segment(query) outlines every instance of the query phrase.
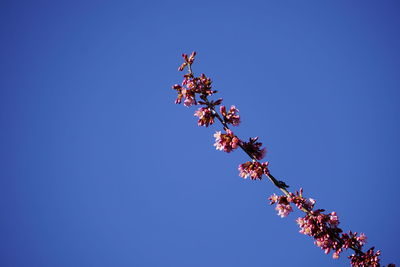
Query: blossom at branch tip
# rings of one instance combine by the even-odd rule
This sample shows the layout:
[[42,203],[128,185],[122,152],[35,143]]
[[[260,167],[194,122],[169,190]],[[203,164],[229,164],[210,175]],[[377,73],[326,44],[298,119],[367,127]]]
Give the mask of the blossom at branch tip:
[[193,105],[197,105],[196,94],[198,94],[202,100],[206,100],[207,96],[211,95],[217,92],[216,90],[212,90],[212,83],[211,79],[204,74],[202,74],[196,78],[192,72],[190,67],[193,64],[196,53],[197,52],[193,52],[189,57],[187,54],[181,54],[184,59],[184,63],[178,68],[181,72],[187,65],[189,68],[188,73],[184,75],[184,78],[181,85],[175,84],[173,87],[178,93],[177,99],[175,101],[176,104],[180,104],[184,98],[183,104],[187,107],[189,107]]
[[255,158],[255,159],[260,160],[264,157],[266,152],[265,148],[263,148],[261,149],[262,144],[261,142],[257,142],[258,138],[259,137],[254,137],[256,138],[249,138],[249,142],[244,142],[242,143],[243,147],[246,151],[247,152]]
[[212,110],[208,107],[200,107],[194,114],[195,117],[196,115],[199,119],[198,122],[198,126],[204,126],[208,127],[208,126],[213,124],[214,122],[214,118],[215,116]]
[[193,64],[196,54],[196,53],[197,52],[193,51],[187,60],[187,61],[189,64]]
[[220,112],[223,117],[225,123],[230,124],[231,124],[234,126],[238,126],[240,123],[240,117],[238,114],[239,111],[233,104],[228,112],[227,112],[225,106],[220,106]]
[[226,134],[222,134],[219,130],[214,134],[215,140],[216,138],[215,142],[214,146],[215,146],[217,150],[223,150],[228,153],[229,153],[238,147],[239,145],[240,140],[235,136],[231,130],[227,129]]
[[179,71],[183,71],[186,66],[189,65],[193,64],[195,57],[196,53],[194,50],[194,53],[193,51],[189,57],[188,56],[187,54],[182,54],[182,56],[184,60],[184,62],[180,65],[178,69]]
[[253,180],[259,179],[261,180],[262,179],[262,175],[264,174],[268,175],[269,173],[268,166],[268,162],[261,163],[256,161],[249,161],[247,162],[239,165],[239,176],[246,179],[248,177],[249,177]]

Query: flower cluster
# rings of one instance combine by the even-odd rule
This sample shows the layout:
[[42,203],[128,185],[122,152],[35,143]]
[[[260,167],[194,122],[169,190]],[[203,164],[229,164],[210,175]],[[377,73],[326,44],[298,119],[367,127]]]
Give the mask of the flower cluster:
[[[380,257],[380,252],[378,249],[375,254],[374,251],[374,247],[372,247],[366,252],[362,254],[353,254],[347,258],[351,259],[350,260],[351,265],[357,267],[378,267],[380,266],[379,261],[380,263],[379,255]],[[395,267],[395,265],[393,264],[389,264],[388,267]]]
[[338,237],[342,230],[337,227],[338,220],[331,221],[332,216],[323,213],[322,214],[323,210],[315,210],[317,211],[312,211],[304,216],[297,219],[297,223],[301,229],[300,233],[313,237],[317,246],[324,250],[327,255],[332,249],[338,252],[332,257],[337,258],[339,255],[338,249],[342,247],[342,243]]
[[261,163],[256,161],[249,161],[247,162],[239,165],[239,176],[246,179],[248,177],[249,177],[253,180],[259,179],[261,180],[262,179],[262,175],[264,174],[268,175],[269,173],[268,166],[268,162]]
[[301,187],[300,190],[295,192],[296,193],[290,193],[289,202],[291,202],[296,205],[297,208],[304,211],[312,211],[316,202],[314,199],[310,198],[307,198],[309,199],[303,197],[303,190]]
[[226,134],[222,134],[219,130],[214,135],[214,136],[216,140],[214,146],[215,146],[217,150],[222,150],[228,153],[232,151],[238,147],[239,145],[240,140],[235,136],[231,130],[227,129]]
[[184,75],[184,79],[182,83],[182,85],[186,86],[188,90],[191,90],[192,92],[207,96],[211,95],[217,92],[212,90],[212,82],[210,78],[206,77],[206,75],[201,73],[200,77],[196,77],[191,73]]
[[228,112],[227,112],[225,106],[220,106],[220,112],[223,117],[225,123],[230,124],[231,124],[234,126],[238,126],[240,123],[240,117],[238,114],[239,111],[233,104]]
[[341,239],[343,242],[343,243],[342,247],[346,249],[354,247],[353,248],[361,249],[361,248],[366,242],[367,238],[362,232],[358,237],[356,232],[349,231],[349,233],[343,233],[341,237]]
[[195,117],[196,115],[199,119],[198,120],[198,126],[204,126],[208,127],[208,126],[213,124],[214,122],[214,120],[215,114],[214,114],[212,109],[208,107],[200,107],[194,114]]
[[379,266],[379,260],[380,250],[374,253],[372,248],[365,253],[362,253],[362,248],[365,243],[367,238],[363,233],[357,234],[356,232],[342,233],[342,229],[338,227],[339,223],[339,219],[335,211],[328,214],[323,214],[324,210],[320,209],[314,210],[315,200],[311,198],[307,199],[302,196],[302,189],[295,193],[296,194],[290,193],[287,195],[278,196],[275,194],[269,197],[270,204],[276,204],[276,209],[280,217],[286,217],[289,213],[293,211],[291,204],[294,204],[297,208],[306,212],[306,215],[297,219],[296,221],[300,228],[300,233],[313,237],[315,245],[321,248],[327,254],[331,251],[333,251],[333,258],[338,259],[341,252],[350,248],[357,252],[353,255],[349,256],[352,266],[356,267]]
[[270,202],[270,206],[271,205],[276,203],[276,210],[278,211],[278,215],[282,217],[286,217],[289,213],[293,211],[292,207],[290,205],[291,203],[295,205],[298,209],[308,211],[312,211],[313,208],[315,204],[315,200],[311,198],[307,199],[302,196],[302,194],[303,190],[301,188],[299,191],[294,194],[292,193],[291,192],[289,196],[284,195],[280,196],[278,196],[274,194],[269,197]]
[[181,85],[177,84],[173,85],[172,88],[177,91],[178,95],[175,101],[176,104],[180,104],[184,97],[184,105],[188,107],[193,105],[197,105],[196,94],[199,94],[201,99],[206,99],[206,97],[213,94],[218,91],[212,90],[212,83],[211,79],[204,74],[202,74],[198,77],[195,77],[191,70],[191,66],[193,63],[195,58],[196,52],[194,52],[189,56],[186,54],[182,54],[184,61],[177,70],[183,71],[187,66],[189,69],[189,73],[185,74]]
[[261,149],[262,144],[261,142],[257,142],[258,138],[259,137],[254,137],[256,138],[249,138],[249,142],[243,142],[243,148],[255,159],[260,160],[263,158],[264,158],[266,152],[265,148],[263,148]]
[[[357,267],[377,267],[381,266],[379,263],[380,260],[379,257],[381,255],[381,251],[379,250],[378,249],[375,253],[374,251],[375,247],[371,247],[367,252],[360,254],[353,254],[347,258],[351,259],[350,260],[351,265]],[[392,263],[391,263],[386,266],[388,267],[395,267],[396,265]]]

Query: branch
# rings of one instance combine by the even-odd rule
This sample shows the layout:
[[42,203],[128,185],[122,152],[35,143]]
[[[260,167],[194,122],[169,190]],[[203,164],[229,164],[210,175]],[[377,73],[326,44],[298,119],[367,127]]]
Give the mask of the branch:
[[[181,85],[176,84],[172,87],[177,91],[178,95],[175,103],[180,104],[184,98],[184,105],[188,107],[195,105],[203,105],[194,113],[198,118],[198,125],[207,127],[215,123],[215,119],[221,123],[225,134],[218,131],[214,134],[216,141],[214,145],[217,150],[222,150],[229,153],[238,148],[242,149],[248,156],[252,160],[239,165],[240,176],[244,178],[250,177],[253,181],[257,179],[261,180],[263,175],[267,177],[273,185],[279,189],[284,195],[278,196],[274,194],[270,197],[270,204],[276,204],[276,209],[281,217],[285,217],[293,210],[291,205],[296,206],[300,210],[304,212],[306,216],[296,219],[300,229],[300,233],[308,235],[314,238],[314,243],[322,249],[327,255],[330,251],[334,251],[333,258],[337,259],[344,250],[352,249],[355,253],[348,257],[352,266],[357,267],[371,266],[376,267],[380,267],[380,250],[374,251],[374,246],[365,252],[361,251],[366,241],[366,236],[362,233],[358,234],[354,232],[343,233],[342,229],[338,227],[339,223],[339,219],[335,212],[324,214],[322,209],[313,209],[316,201],[310,198],[304,198],[302,189],[293,193],[287,190],[289,187],[286,183],[275,178],[270,172],[268,166],[268,162],[261,163],[260,161],[264,156],[266,150],[261,148],[262,143],[258,142],[258,137],[250,138],[248,142],[243,141],[232,132],[229,125],[236,126],[240,125],[240,119],[238,111],[234,105],[227,111],[226,107],[222,105],[222,98],[215,101],[209,99],[209,97],[218,92],[212,89],[212,81],[204,73],[197,77],[193,73],[192,67],[196,54],[194,51],[190,56],[182,54],[184,61],[177,70],[182,71],[187,67],[188,72],[184,75],[184,79]],[[201,100],[197,101],[195,96],[198,96]],[[389,264],[388,267],[394,267],[394,264]],[[219,105],[219,112],[215,109]]]

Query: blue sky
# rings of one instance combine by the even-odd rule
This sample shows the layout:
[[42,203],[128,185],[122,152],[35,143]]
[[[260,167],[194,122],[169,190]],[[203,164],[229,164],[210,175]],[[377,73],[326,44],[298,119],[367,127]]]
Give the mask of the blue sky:
[[177,69],[181,61],[180,54],[195,50],[199,53],[193,71],[209,75],[226,105],[237,105],[243,122],[234,132],[243,138],[258,136],[268,150],[266,158],[274,175],[289,184],[293,190],[303,187],[306,196],[317,199],[317,207],[339,213],[342,229],[367,233],[368,245],[382,250],[383,263],[400,262],[398,251],[399,221],[399,139],[400,3],[389,1],[21,1],[1,1],[0,6],[0,30],[2,41],[0,52],[0,211],[0,265],[5,267],[92,266],[349,266],[346,256],[336,261],[322,253],[308,237],[299,234],[295,221],[300,212],[281,219],[268,204],[268,196],[277,191],[269,182],[244,180],[238,176],[237,166],[248,159],[241,151],[225,154],[213,148],[213,134],[219,127],[199,128],[193,115],[195,109],[174,105],[175,93],[169,88],[183,79]]

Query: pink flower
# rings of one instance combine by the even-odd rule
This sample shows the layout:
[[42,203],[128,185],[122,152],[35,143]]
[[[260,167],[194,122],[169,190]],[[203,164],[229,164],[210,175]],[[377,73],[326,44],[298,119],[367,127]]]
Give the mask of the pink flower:
[[367,238],[365,234],[364,233],[360,233],[359,237],[357,237],[357,240],[362,247],[367,241]]
[[196,104],[195,99],[191,97],[187,97],[189,98],[186,98],[184,102],[184,106],[189,107]]
[[257,142],[258,138],[259,137],[254,137],[256,138],[249,138],[249,142],[243,142],[243,148],[251,155],[255,158],[255,159],[260,160],[264,157],[266,152],[265,148],[261,149],[262,144],[261,142]]
[[197,85],[198,93],[207,96],[217,92],[212,90],[212,83],[211,79],[204,74],[201,74],[197,81]]
[[220,108],[220,112],[222,115],[224,119],[224,120],[227,124],[231,124],[234,126],[238,126],[240,123],[240,117],[238,114],[239,110],[233,105],[232,105],[229,111],[230,112],[226,112],[226,108],[225,106],[221,106]]
[[187,107],[189,107],[193,105],[196,105],[195,96],[194,92],[192,90],[186,89],[182,89],[181,92],[182,92],[182,96],[185,97],[184,104]]
[[299,209],[305,209],[309,211],[311,211],[313,208],[316,202],[315,200],[311,198],[307,199],[302,196],[303,190],[301,187],[300,190],[295,193],[296,194],[291,193],[291,202],[295,204],[298,208]]
[[181,103],[183,98],[185,98],[184,103],[184,105],[188,107],[197,104],[195,98],[195,94],[192,90],[188,89],[186,89],[180,85],[176,84],[171,87],[176,90],[178,94],[177,98],[175,101],[176,104],[180,104]]
[[228,153],[232,151],[238,147],[240,140],[234,135],[232,131],[228,129],[227,131],[226,129],[226,134],[221,134],[220,130],[219,132],[218,130],[214,135],[214,136],[216,139],[214,146],[215,146],[217,150],[223,150]]
[[361,233],[358,237],[356,232],[349,231],[348,235],[347,233],[342,234],[341,238],[343,245],[344,248],[346,249],[355,247],[361,250],[361,249],[366,242],[367,238],[365,235],[366,234]]
[[270,205],[274,204],[279,201],[279,196],[274,193],[274,194],[269,197],[270,203]]
[[186,74],[182,83],[182,85],[187,87],[187,88],[195,93],[202,94],[200,95],[207,96],[212,95],[212,94],[217,92],[212,90],[212,83],[211,79],[205,76],[205,74],[201,74],[200,77],[195,77],[194,78],[192,74]]
[[278,204],[277,204],[275,209],[278,211],[278,216],[280,216],[282,218],[288,216],[289,213],[293,211],[292,207],[290,205]]
[[[315,241],[314,243],[319,247],[324,250],[325,254],[327,254],[333,249],[335,250],[339,245],[338,241],[330,234],[328,232],[324,232],[319,235],[315,237]],[[332,256],[335,257],[336,255]]]
[[208,126],[213,124],[214,122],[214,118],[215,116],[213,112],[210,108],[202,107],[195,112],[194,116],[195,116],[199,117],[198,124],[200,126],[204,126],[208,127]]
[[335,234],[342,231],[338,228],[332,228],[327,225],[327,221],[329,220],[329,217],[321,212],[323,210],[317,210],[310,213],[306,215],[302,218],[298,218],[297,222],[300,228],[300,233],[311,236],[315,238],[315,244],[323,249],[327,254],[332,249],[338,249],[338,243],[335,238]]
[[268,199],[270,199],[270,203],[271,205],[275,203],[277,203],[276,207],[275,208],[278,212],[278,216],[283,217],[281,218],[288,216],[289,213],[293,211],[292,206],[291,208],[290,203],[287,196],[278,196],[275,194],[274,194]]
[[303,207],[306,208],[308,210],[312,210],[316,202],[314,199],[310,198],[309,198],[304,202]]
[[335,251],[332,256],[334,259],[338,259],[340,257],[340,253],[342,252],[340,248],[339,250]]
[[240,165],[238,169],[240,173],[238,174],[243,178],[247,179],[245,178],[249,177],[253,180],[259,179],[261,180],[263,174],[267,174],[269,173],[268,168],[268,162],[262,163],[256,161],[252,162],[249,161]]
[[193,63],[197,52],[192,52],[189,57],[187,54],[182,54],[184,61],[177,70],[182,71],[188,66],[188,73],[185,74],[182,82],[182,86],[178,85],[174,85],[173,88],[177,91],[178,95],[175,101],[176,104],[180,104],[184,98],[183,102],[185,106],[189,107],[193,105],[197,105],[196,94],[198,94],[202,100],[207,102],[207,96],[212,95],[218,91],[212,90],[212,83],[211,79],[204,74],[202,74],[198,77],[195,77],[191,70],[191,66]]
[[331,226],[335,226],[335,227],[339,224],[339,220],[337,214],[336,216],[336,212],[332,212],[328,215],[330,216],[329,221],[329,222]]
[[309,216],[307,215],[304,217],[299,217],[296,221],[300,228],[300,230],[299,232],[306,235],[313,236],[315,235],[316,229],[317,228],[314,222],[314,220],[310,220]]

